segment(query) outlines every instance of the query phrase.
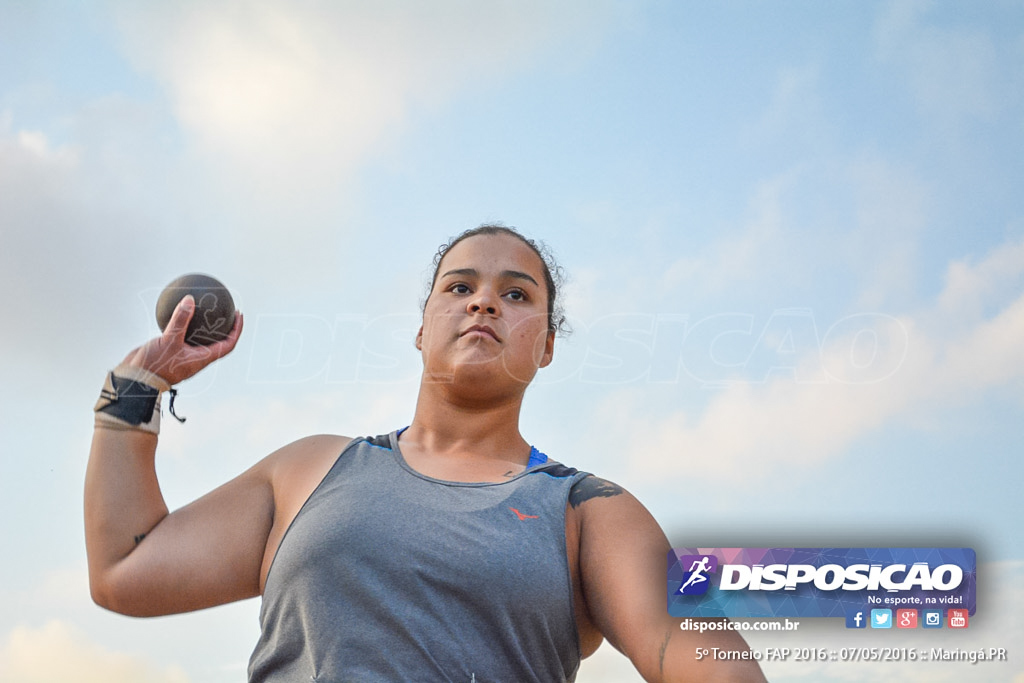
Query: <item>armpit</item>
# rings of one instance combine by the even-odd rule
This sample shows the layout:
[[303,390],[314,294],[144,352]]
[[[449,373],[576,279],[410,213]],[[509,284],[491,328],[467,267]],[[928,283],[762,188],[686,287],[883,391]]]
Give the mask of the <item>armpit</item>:
[[569,495],[569,502],[572,508],[575,508],[584,502],[593,498],[604,498],[613,497],[622,494],[624,491],[621,487],[609,481],[593,476],[588,476],[574,485]]

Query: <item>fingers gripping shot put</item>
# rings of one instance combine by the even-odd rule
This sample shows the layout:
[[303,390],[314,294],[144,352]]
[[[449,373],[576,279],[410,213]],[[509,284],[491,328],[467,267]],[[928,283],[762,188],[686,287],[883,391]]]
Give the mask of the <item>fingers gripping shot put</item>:
[[161,331],[165,330],[178,303],[186,296],[191,296],[196,304],[196,310],[190,321],[186,331],[185,342],[191,345],[207,345],[226,339],[234,324],[235,310],[233,299],[227,288],[219,281],[208,275],[193,273],[177,278],[166,286],[158,299],[156,307],[156,319]]
[[580,662],[605,639],[627,656],[647,681],[763,681],[755,661],[694,659],[695,647],[743,648],[736,631],[684,632],[666,610],[665,579],[669,543],[657,523],[637,500],[619,486],[550,458],[521,435],[518,422],[525,392],[535,375],[551,362],[563,319],[558,298],[559,270],[542,246],[503,226],[489,225],[464,232],[439,249],[415,344],[424,363],[415,409],[408,425],[378,436],[314,435],[285,445],[219,488],[172,513],[166,507],[154,469],[159,427],[137,417],[159,414],[159,393],[192,376],[236,347],[244,319],[238,312],[224,339],[199,347],[186,342],[198,300],[188,295],[175,305],[162,334],[131,352],[110,375],[123,390],[100,401],[86,478],[85,517],[91,591],[96,603],[123,614],[149,616],[184,612],[261,595],[261,634],[249,662],[249,682],[362,681],[550,682],[575,680]]

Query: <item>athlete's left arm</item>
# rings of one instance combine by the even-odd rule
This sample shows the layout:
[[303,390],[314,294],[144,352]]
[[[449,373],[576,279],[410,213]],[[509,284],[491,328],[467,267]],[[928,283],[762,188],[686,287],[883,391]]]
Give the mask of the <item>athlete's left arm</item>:
[[680,620],[668,616],[666,587],[669,542],[657,522],[636,498],[613,483],[589,476],[574,487],[569,502],[579,519],[580,537],[580,573],[586,606],[595,624],[609,642],[628,657],[647,682],[679,683],[693,681],[764,682],[764,677],[755,661],[697,659],[697,649],[716,647],[723,650],[747,650],[747,645],[739,634],[730,630],[700,632],[680,630]]

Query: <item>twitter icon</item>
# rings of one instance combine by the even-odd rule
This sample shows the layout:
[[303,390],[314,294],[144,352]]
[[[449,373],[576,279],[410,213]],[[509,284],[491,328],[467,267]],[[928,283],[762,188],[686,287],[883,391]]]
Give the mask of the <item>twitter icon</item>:
[[892,628],[892,611],[889,609],[871,609],[871,627],[878,629],[888,629]]

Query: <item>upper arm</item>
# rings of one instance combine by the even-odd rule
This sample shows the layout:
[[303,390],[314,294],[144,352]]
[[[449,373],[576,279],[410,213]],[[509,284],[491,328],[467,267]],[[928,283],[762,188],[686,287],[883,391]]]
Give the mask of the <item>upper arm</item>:
[[756,663],[696,661],[694,654],[696,646],[741,649],[746,645],[735,631],[715,631],[701,635],[678,628],[680,620],[670,617],[667,610],[667,557],[671,547],[660,526],[636,498],[611,482],[591,477],[580,482],[570,499],[580,522],[580,573],[586,605],[595,624],[607,640],[630,659],[641,675],[648,681],[764,681]]
[[587,608],[596,626],[613,646],[628,656],[646,680],[653,680],[652,675],[659,670],[659,650],[666,628],[665,566],[669,544],[661,530],[648,512],[632,495],[610,482],[589,476],[576,485],[570,498],[580,523],[580,575]]
[[242,474],[193,502],[167,515],[145,536],[133,551],[112,569],[109,578],[115,611],[138,616],[150,616],[190,611],[256,596],[261,593],[261,580],[269,540],[280,525],[281,514],[299,506],[306,499],[296,502],[304,485],[309,487],[306,497],[318,481],[307,485],[302,476],[310,461],[327,448],[336,447],[338,437],[309,437],[288,445],[271,454]]
[[265,468],[256,466],[193,502],[169,514],[142,538],[137,547],[111,570],[107,579],[114,604],[109,606],[116,611],[137,616],[151,616],[189,611],[251,597],[257,594],[260,562],[273,519],[273,490]]

